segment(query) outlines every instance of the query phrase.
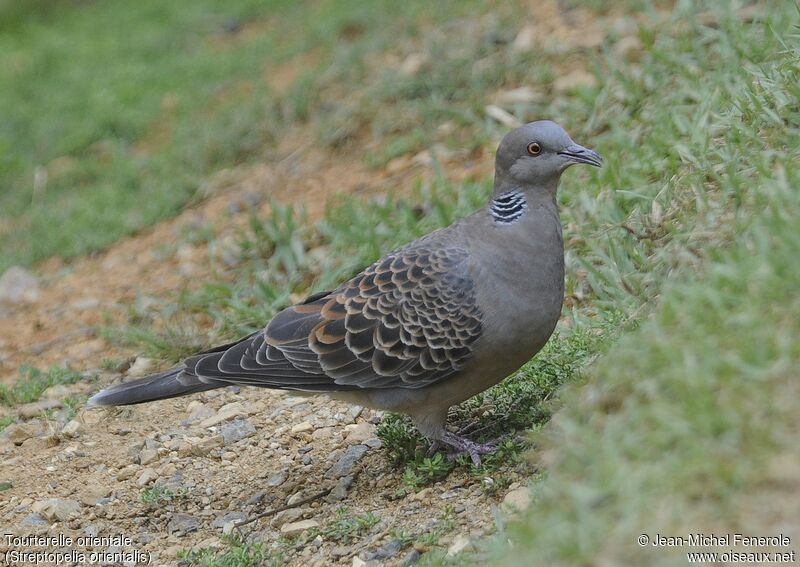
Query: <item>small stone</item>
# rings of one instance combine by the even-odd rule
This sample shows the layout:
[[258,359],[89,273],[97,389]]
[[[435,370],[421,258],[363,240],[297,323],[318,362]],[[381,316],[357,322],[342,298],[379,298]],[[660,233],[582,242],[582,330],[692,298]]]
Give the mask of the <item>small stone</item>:
[[297,504],[303,500],[307,495],[302,491],[298,491],[293,494],[289,497],[287,501],[287,505],[292,506]]
[[139,463],[142,465],[147,465],[154,462],[158,459],[158,451],[154,449],[143,449],[139,454]]
[[39,298],[39,279],[29,271],[19,266],[11,266],[0,277],[0,302],[4,301],[11,304],[34,302]]
[[61,431],[62,435],[69,437],[75,437],[79,435],[82,429],[82,425],[79,420],[74,419],[65,424]]
[[181,444],[178,450],[178,454],[183,457],[188,456],[205,456],[213,450],[217,448],[222,447],[224,443],[224,439],[222,435],[213,435],[213,436],[201,438],[193,437],[187,437],[184,444]]
[[214,415],[214,410],[201,402],[194,400],[187,405],[188,420],[192,421],[204,420],[209,418]]
[[367,446],[363,445],[354,445],[349,447],[336,463],[325,472],[324,477],[327,479],[339,478],[350,474],[356,464],[369,450]]
[[333,432],[333,427],[323,427],[314,430],[311,436],[312,440],[321,440],[328,439],[332,436]]
[[398,555],[403,546],[402,542],[396,539],[388,542],[373,552],[367,554],[367,560],[381,560],[390,559]]
[[472,544],[468,536],[464,534],[458,534],[454,539],[452,544],[448,548],[447,552],[447,556],[450,557],[454,556],[470,547]]
[[236,419],[233,421],[225,424],[221,427],[220,432],[223,437],[225,445],[228,445],[250,436],[256,433],[256,429],[250,421],[246,419]]
[[354,556],[352,559],[351,567],[365,567],[367,564],[364,560],[357,556]]
[[59,521],[63,522],[79,515],[81,507],[80,503],[75,500],[67,499],[52,498],[34,503],[31,507],[32,511],[40,514],[45,518],[51,521]]
[[158,478],[158,473],[154,469],[150,468],[146,468],[141,474],[136,482],[139,486],[143,487],[152,482]]
[[215,519],[211,524],[211,528],[224,528],[227,524],[232,523],[240,522],[246,520],[246,514],[242,512],[231,511]]
[[353,420],[357,419],[363,412],[364,408],[364,407],[359,405],[355,405],[350,407],[349,406],[348,412]]
[[90,485],[86,492],[80,496],[80,501],[87,506],[93,506],[97,505],[99,501],[107,497],[111,494],[111,489],[98,485]]
[[29,515],[22,519],[21,523],[24,525],[35,526],[41,526],[48,525],[48,521],[38,513],[34,513]]
[[349,475],[340,478],[335,487],[331,491],[327,498],[328,501],[340,501],[345,499],[354,479],[353,475]]
[[273,475],[267,480],[266,484],[271,487],[275,487],[279,486],[284,483],[287,477],[287,472],[288,471],[284,470],[280,472]]
[[350,444],[361,444],[366,440],[374,437],[377,427],[370,423],[364,422],[356,425],[345,427],[349,432],[345,439],[345,443]]
[[335,546],[330,553],[334,558],[338,558],[343,557],[349,555],[352,551],[352,546]]
[[148,374],[150,374],[155,365],[155,360],[142,356],[138,356],[131,365],[126,374],[130,377],[142,377]]
[[232,402],[221,407],[216,414],[204,420],[200,424],[200,426],[205,428],[212,427],[236,417],[244,417],[248,414],[240,402]]
[[305,432],[313,430],[313,426],[309,421],[305,421],[295,425],[291,429],[291,434],[296,434]]
[[25,425],[14,423],[8,425],[3,432],[4,437],[16,445],[21,445],[24,441],[33,437],[34,433],[32,429]]
[[222,529],[223,533],[223,535],[230,535],[237,526],[237,522],[233,521],[232,521],[225,524],[224,525]]
[[525,511],[530,506],[531,494],[529,488],[524,486],[512,490],[507,493],[503,500],[501,507],[506,513],[512,513]]
[[137,473],[135,472],[139,470],[139,465],[129,465],[121,469],[117,474],[117,480],[122,481],[127,480]]
[[170,534],[176,533],[183,535],[198,529],[200,523],[193,516],[186,514],[173,514],[167,526],[167,528]]
[[278,529],[285,524],[299,521],[302,517],[304,513],[302,509],[296,508],[290,508],[275,515],[275,516],[270,523],[274,528]]
[[319,527],[319,523],[313,519],[304,520],[295,522],[287,523],[281,526],[280,533],[288,537],[299,535],[307,530]]
[[17,410],[19,416],[24,419],[29,419],[37,417],[46,411],[62,407],[62,403],[60,400],[50,399],[45,399],[19,406]]

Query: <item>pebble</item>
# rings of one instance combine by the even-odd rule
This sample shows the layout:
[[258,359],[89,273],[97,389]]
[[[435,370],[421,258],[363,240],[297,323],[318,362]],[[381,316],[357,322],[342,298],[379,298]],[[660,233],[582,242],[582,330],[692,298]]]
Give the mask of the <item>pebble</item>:
[[41,515],[45,518],[51,521],[65,521],[79,515],[81,507],[80,503],[76,500],[66,499],[53,498],[35,502],[31,507],[32,511]]
[[365,422],[355,425],[349,425],[344,428],[348,433],[344,443],[351,444],[361,444],[367,440],[374,437],[377,427],[370,423]]
[[87,506],[93,506],[98,505],[99,501],[109,496],[112,491],[109,489],[95,484],[89,486],[86,492],[80,496],[80,501]]
[[139,468],[138,465],[133,464],[125,467],[119,471],[116,477],[117,481],[124,481],[132,478]]
[[285,510],[276,514],[270,523],[274,528],[278,529],[285,524],[299,521],[304,514],[304,510],[297,508],[290,508],[292,509]]
[[79,420],[74,419],[65,424],[61,431],[62,434],[68,437],[75,437],[79,435],[82,429],[82,425]]
[[287,523],[281,526],[280,531],[281,534],[289,537],[298,535],[310,529],[319,527],[319,523],[315,520],[310,519]]
[[233,421],[225,424],[219,429],[223,437],[225,445],[231,444],[250,436],[256,433],[256,428],[248,419],[236,419]]
[[331,551],[331,555],[335,558],[339,558],[348,555],[352,552],[352,546],[335,546]]
[[223,435],[213,435],[213,436],[201,438],[193,437],[187,437],[184,443],[179,447],[178,452],[179,456],[183,457],[192,456],[204,456],[211,452],[212,450],[223,446],[224,440]]
[[280,472],[273,475],[267,480],[266,484],[271,487],[275,487],[279,486],[284,483],[287,477],[287,472],[288,471],[284,470]]
[[24,518],[21,522],[23,525],[34,526],[44,526],[48,525],[48,521],[38,513],[32,513]]
[[321,428],[314,430],[311,436],[312,440],[323,440],[328,439],[332,436],[333,432],[333,427],[321,427]]
[[512,490],[507,493],[503,500],[501,507],[506,513],[512,513],[525,511],[529,507],[531,498],[530,489],[524,486]]
[[146,468],[141,474],[136,482],[139,486],[143,487],[152,482],[158,478],[158,473],[154,469],[150,468]]
[[158,459],[158,454],[157,450],[153,449],[143,449],[139,454],[139,463],[142,465],[147,465],[154,462]]
[[364,567],[366,566],[366,562],[358,556],[354,556],[352,560],[351,567]]
[[209,418],[214,415],[214,410],[210,408],[206,405],[196,400],[192,400],[187,407],[188,421],[193,421],[204,420]]
[[223,515],[216,518],[211,524],[211,528],[224,528],[226,524],[234,522],[238,522],[246,520],[246,514],[242,512],[232,511],[226,513]]
[[30,419],[39,416],[44,412],[50,410],[62,407],[62,403],[60,400],[50,399],[46,399],[20,405],[17,410],[19,416],[24,419]]
[[348,475],[340,478],[336,485],[327,497],[327,501],[340,501],[345,499],[354,479],[353,475]]
[[309,421],[305,421],[295,425],[291,427],[291,434],[296,434],[313,430],[313,426]]
[[217,411],[215,415],[203,420],[199,425],[204,428],[212,427],[236,417],[243,417],[248,415],[241,402],[232,402],[223,406]]
[[396,539],[388,542],[373,552],[367,553],[366,558],[369,560],[383,560],[393,558],[399,554],[403,546],[402,542]]
[[198,529],[199,523],[197,519],[190,515],[186,514],[173,514],[167,526],[167,528],[170,534],[176,533],[183,535]]
[[7,426],[3,432],[4,436],[15,445],[21,445],[24,441],[33,437],[34,433],[32,429],[26,425],[13,423]]
[[329,479],[339,478],[350,474],[357,463],[367,452],[370,449],[364,445],[351,445],[334,465],[327,470],[324,474],[324,478]]

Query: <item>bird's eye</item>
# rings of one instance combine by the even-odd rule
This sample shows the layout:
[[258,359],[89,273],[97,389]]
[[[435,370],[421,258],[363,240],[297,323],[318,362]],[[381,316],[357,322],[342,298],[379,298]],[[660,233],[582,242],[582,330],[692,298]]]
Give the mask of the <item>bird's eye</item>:
[[536,156],[540,154],[541,152],[541,147],[539,143],[535,142],[532,142],[528,144],[527,148],[527,152],[532,156]]

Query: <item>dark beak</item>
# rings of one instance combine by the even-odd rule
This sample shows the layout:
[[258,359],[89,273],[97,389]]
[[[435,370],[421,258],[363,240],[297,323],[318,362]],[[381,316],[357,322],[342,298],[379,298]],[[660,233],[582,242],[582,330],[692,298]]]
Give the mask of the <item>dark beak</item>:
[[564,156],[574,163],[583,163],[597,167],[601,167],[604,159],[596,152],[590,149],[584,147],[578,144],[572,144],[563,150],[558,152],[558,155]]

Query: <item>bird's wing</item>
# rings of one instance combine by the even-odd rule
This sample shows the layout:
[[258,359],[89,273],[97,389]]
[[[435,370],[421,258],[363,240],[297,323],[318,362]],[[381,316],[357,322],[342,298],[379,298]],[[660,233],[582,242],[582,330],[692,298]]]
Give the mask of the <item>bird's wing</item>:
[[277,388],[316,391],[355,390],[369,388],[420,388],[441,380],[455,373],[472,354],[472,345],[481,334],[482,314],[477,305],[473,282],[468,273],[468,251],[458,246],[437,246],[428,239],[423,239],[389,254],[334,291],[315,295],[302,303],[288,308],[276,315],[264,331],[220,353],[215,353],[193,361],[193,371],[200,379]]

